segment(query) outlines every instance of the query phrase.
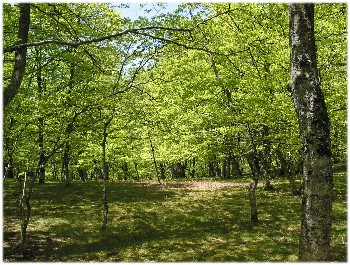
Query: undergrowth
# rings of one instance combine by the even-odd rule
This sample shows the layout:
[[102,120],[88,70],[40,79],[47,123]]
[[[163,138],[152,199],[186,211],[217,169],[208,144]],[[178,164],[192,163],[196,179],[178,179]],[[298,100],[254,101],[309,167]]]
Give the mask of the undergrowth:
[[[106,232],[100,230],[102,215],[102,182],[74,182],[72,187],[65,187],[62,183],[52,182],[35,186],[32,202],[32,216],[28,231],[28,254],[25,259],[13,249],[19,238],[20,226],[18,212],[19,185],[13,180],[7,179],[4,188],[3,222],[4,236],[4,261],[11,261],[106,261],[216,261],[297,261],[300,220],[301,197],[290,195],[287,181],[277,180],[272,182],[275,187],[275,192],[265,191],[259,185],[257,192],[259,219],[258,225],[251,225],[247,183],[247,179],[234,179],[224,182],[232,185],[215,185],[215,181],[201,189],[201,182],[170,182],[160,185],[154,182],[136,183],[120,182],[110,183],[108,187],[109,218]],[[347,194],[346,171],[334,173],[335,186],[334,192],[332,239],[332,261],[346,261],[347,231]]]

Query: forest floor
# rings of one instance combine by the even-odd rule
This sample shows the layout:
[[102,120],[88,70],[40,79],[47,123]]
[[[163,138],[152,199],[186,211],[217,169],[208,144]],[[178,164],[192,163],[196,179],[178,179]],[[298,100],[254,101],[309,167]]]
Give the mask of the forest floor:
[[[109,262],[126,261],[208,261],[212,262],[229,261],[297,261],[300,220],[301,196],[291,196],[286,180],[276,179],[272,181],[276,191],[264,191],[260,183],[256,192],[259,212],[259,224],[251,225],[249,203],[247,187],[249,183],[249,178],[207,181],[168,181],[162,184],[154,182],[113,182],[108,185],[109,215],[107,231],[100,231],[102,216],[102,182],[73,182],[73,186],[67,188],[60,182],[50,182],[35,186],[32,201],[32,215],[28,231],[28,249],[26,258],[14,247],[19,240],[20,230],[18,203],[20,192],[19,184],[14,180],[6,179],[3,189],[3,261],[65,261],[76,262],[99,261]],[[332,239],[332,261],[347,261],[347,177],[345,166],[334,172],[334,193]]]

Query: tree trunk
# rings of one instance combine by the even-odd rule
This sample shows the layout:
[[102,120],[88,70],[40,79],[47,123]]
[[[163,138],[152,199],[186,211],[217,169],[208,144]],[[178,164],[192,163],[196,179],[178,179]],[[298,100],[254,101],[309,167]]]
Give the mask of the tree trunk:
[[[17,94],[22,82],[26,67],[27,47],[20,47],[15,52],[15,61],[13,70],[11,78],[9,84],[5,88],[3,92],[3,108],[5,109],[6,107],[12,100]],[[18,36],[18,40],[19,38],[18,44],[22,44],[27,43],[28,39],[28,35],[30,22],[30,4],[21,3],[19,6],[20,10]]]
[[215,177],[216,175],[216,169],[217,165],[216,156],[214,156],[214,155],[210,157],[208,162],[209,176],[210,177]]
[[279,170],[278,175],[281,177],[286,176],[289,169],[288,168],[288,163],[285,157],[280,149],[276,149],[276,153],[278,158]]
[[225,154],[223,154],[222,158],[222,162],[221,177],[225,179],[226,178],[228,178],[228,167],[229,165],[227,159],[227,155]]
[[321,90],[318,75],[316,59],[316,51],[314,33],[314,4],[290,4],[289,11],[291,62],[290,61],[291,73],[289,86],[293,98],[294,106],[298,118],[302,148],[303,158],[304,189],[302,203],[301,228],[299,251],[299,261],[324,261],[329,259],[330,251],[331,229],[331,220],[333,185],[333,181],[330,140],[330,124],[322,91]]
[[80,177],[80,178],[82,181],[86,181],[87,179],[87,173],[85,169],[80,167],[78,169],[78,173]]
[[26,244],[27,242],[27,230],[31,214],[31,206],[30,201],[33,189],[35,178],[35,172],[25,172],[22,176],[18,177],[21,182],[21,194],[19,204],[21,219],[21,230],[20,247],[22,250],[23,258],[26,258],[27,252]]
[[56,167],[56,164],[53,164],[52,167],[52,171],[53,179],[57,179],[56,180],[58,179],[58,175]]
[[154,165],[157,178],[159,184],[160,182],[161,184],[160,177],[158,171],[155,155],[154,148],[151,137],[150,133],[148,132],[149,139],[152,155]]
[[190,175],[191,173],[191,178],[195,178],[196,172],[196,159],[194,156],[192,159],[192,167],[191,172]]
[[242,171],[239,164],[237,157],[232,153],[231,156],[231,161],[233,173],[233,176],[240,176],[242,175]]
[[[106,161],[106,147],[108,134],[107,129],[113,119],[114,112],[104,124],[103,129],[103,137],[101,145],[102,149],[102,165],[103,185],[103,195],[102,199],[103,203],[103,218],[101,226],[101,231],[105,231],[107,227],[108,217],[108,213],[109,209],[108,206],[107,191],[107,187],[109,178],[108,173],[108,165]],[[126,171],[127,169],[127,163],[125,161],[126,167]]]
[[[45,168],[44,164],[46,157],[45,158],[44,141],[44,119],[41,115],[38,119],[38,129],[39,133],[38,137],[39,151],[40,152],[39,157],[39,164],[41,165],[39,169],[39,175],[38,180],[39,178],[39,184],[41,184],[45,183]],[[38,66],[37,74],[36,78],[37,78],[38,91],[37,89],[39,100],[43,99],[42,98],[42,94],[44,89],[42,77],[41,66],[41,56],[40,52],[37,48],[36,51],[36,58]]]
[[104,127],[103,135],[102,148],[102,162],[103,182],[103,194],[102,198],[103,204],[103,218],[101,228],[103,231],[106,230],[108,219],[108,209],[107,190],[108,172],[106,160],[106,151],[107,131],[107,127],[109,123],[106,123]]
[[138,165],[137,162],[134,162],[134,167],[136,172],[137,180],[138,181],[140,181],[140,177],[138,169]]
[[257,179],[256,177],[252,179],[252,181],[249,186],[249,198],[251,213],[251,222],[255,224],[256,223],[258,222],[258,215],[256,199],[256,188],[258,184],[258,177]]
[[160,169],[160,176],[162,180],[165,180],[166,178],[166,174],[165,165],[162,161],[159,165]]
[[45,161],[46,159],[44,151],[41,151],[40,154],[40,163],[41,165],[39,169],[39,184],[41,184],[45,183]]
[[128,172],[128,163],[125,161],[123,161],[121,166],[123,173],[123,178],[125,181],[128,180],[129,173]]
[[62,177],[62,181],[64,181],[66,187],[70,187],[71,185],[70,177],[69,173],[69,157],[70,147],[69,140],[66,140],[65,146],[64,148],[64,152],[62,160],[62,174],[61,172]]
[[245,156],[247,157],[247,161],[250,167],[253,177],[252,175],[252,180],[249,186],[249,198],[251,213],[251,222],[254,223],[254,224],[258,222],[258,215],[256,199],[256,195],[255,191],[258,184],[259,174],[259,169],[258,160],[256,156],[256,151],[252,150]]
[[264,190],[274,190],[274,188],[272,184],[270,183],[271,175],[271,166],[272,162],[271,153],[271,144],[269,140],[268,141],[269,132],[269,128],[266,126],[264,126],[263,139],[264,139],[263,142],[264,147],[262,159],[261,159],[264,171],[265,182],[264,185]]

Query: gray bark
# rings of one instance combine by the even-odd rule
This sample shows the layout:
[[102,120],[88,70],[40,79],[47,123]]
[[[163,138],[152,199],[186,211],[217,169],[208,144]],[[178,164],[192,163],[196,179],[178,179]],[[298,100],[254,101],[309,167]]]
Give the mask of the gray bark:
[[107,188],[109,176],[108,175],[108,165],[106,161],[106,147],[108,134],[107,129],[113,119],[113,115],[111,115],[109,119],[104,123],[103,132],[103,139],[101,144],[102,150],[102,164],[103,184],[103,194],[102,198],[103,204],[103,218],[101,226],[102,231],[105,231],[107,227],[108,217],[108,211],[109,211],[107,195]]
[[289,86],[293,98],[295,110],[298,118],[303,157],[303,166],[304,188],[302,203],[301,230],[299,249],[299,261],[324,261],[329,259],[331,234],[331,219],[332,203],[333,181],[331,156],[330,133],[330,124],[323,95],[320,86],[318,75],[316,59],[316,51],[314,33],[314,4],[290,4],[289,10],[291,62],[290,61],[291,73]]
[[247,161],[250,167],[253,177],[252,175],[252,180],[249,186],[249,200],[251,212],[251,222],[255,224],[256,223],[258,222],[258,215],[256,197],[256,188],[258,184],[259,176],[258,161],[256,155],[256,150],[252,149],[246,156],[247,157]]

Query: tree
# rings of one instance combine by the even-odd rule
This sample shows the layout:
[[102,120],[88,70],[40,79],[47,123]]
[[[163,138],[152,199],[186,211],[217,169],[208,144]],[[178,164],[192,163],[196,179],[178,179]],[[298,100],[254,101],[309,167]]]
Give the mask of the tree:
[[316,49],[314,31],[314,4],[290,4],[289,9],[290,41],[290,49],[291,55],[290,60],[290,81],[289,86],[293,98],[294,106],[298,118],[303,157],[304,190],[302,202],[301,230],[299,252],[299,261],[324,261],[328,259],[330,254],[331,226],[332,197],[333,183],[330,137],[330,122],[328,116],[323,94],[320,87],[319,79],[316,60]]
[[[5,88],[3,94],[3,109],[8,105],[18,92],[19,88],[20,88],[25,71],[26,67],[27,55],[27,47],[25,46],[23,47],[19,47],[15,49],[15,61],[12,74],[11,79],[9,83]],[[18,40],[17,44],[22,44],[27,43],[28,39],[29,28],[30,22],[30,4],[26,4],[22,3],[23,4],[19,4],[20,11],[18,31]]]

